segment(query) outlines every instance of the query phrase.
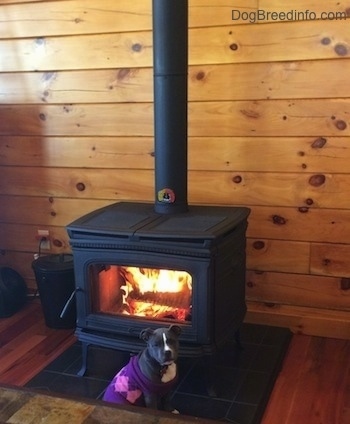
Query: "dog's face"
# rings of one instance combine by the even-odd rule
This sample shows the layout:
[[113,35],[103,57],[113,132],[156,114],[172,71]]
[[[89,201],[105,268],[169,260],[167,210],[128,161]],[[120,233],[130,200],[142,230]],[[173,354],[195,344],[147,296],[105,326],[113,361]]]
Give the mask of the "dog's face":
[[159,328],[154,330],[149,328],[142,331],[140,335],[141,338],[146,341],[149,352],[152,357],[161,365],[169,365],[177,360],[179,347],[179,343],[178,339],[181,332],[181,328],[176,325],[172,325],[168,328]]

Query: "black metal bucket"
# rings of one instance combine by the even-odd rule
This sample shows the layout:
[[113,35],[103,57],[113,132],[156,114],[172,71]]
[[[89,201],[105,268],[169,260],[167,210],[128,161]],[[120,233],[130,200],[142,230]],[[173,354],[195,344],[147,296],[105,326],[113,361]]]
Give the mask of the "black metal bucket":
[[74,266],[73,261],[73,255],[65,254],[55,255],[43,256],[33,261],[32,265],[35,275],[43,311],[46,325],[51,328],[60,329],[76,327],[76,308],[74,296],[75,292]]

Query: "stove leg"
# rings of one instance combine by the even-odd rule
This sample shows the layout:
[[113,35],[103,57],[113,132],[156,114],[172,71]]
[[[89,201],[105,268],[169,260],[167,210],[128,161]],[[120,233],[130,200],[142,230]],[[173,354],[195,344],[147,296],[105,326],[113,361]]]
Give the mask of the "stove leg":
[[90,344],[85,342],[82,342],[82,366],[80,370],[78,371],[77,375],[81,377],[85,375],[87,368],[87,364],[88,348]]
[[[209,397],[217,397],[217,391],[215,385],[215,366],[217,366],[217,363],[215,359],[215,355],[208,355],[203,358],[205,370],[205,383],[207,392]],[[234,338],[237,350],[239,351],[244,350],[241,340],[241,336],[240,329],[237,329],[234,334]]]
[[241,338],[240,329],[237,329],[234,335],[235,340],[237,348],[240,350],[243,350],[243,346],[241,342]]
[[217,394],[216,389],[214,383],[215,380],[214,375],[215,373],[214,368],[215,362],[212,355],[210,355],[204,357],[205,371],[205,380],[206,390],[209,397],[213,397],[213,398],[217,397]]

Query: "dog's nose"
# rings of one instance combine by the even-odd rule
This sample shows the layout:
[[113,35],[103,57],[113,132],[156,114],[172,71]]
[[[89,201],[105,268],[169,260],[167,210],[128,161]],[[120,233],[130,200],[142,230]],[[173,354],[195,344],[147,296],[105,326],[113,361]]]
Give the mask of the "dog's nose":
[[168,360],[172,359],[172,351],[170,350],[166,350],[164,353],[165,359]]

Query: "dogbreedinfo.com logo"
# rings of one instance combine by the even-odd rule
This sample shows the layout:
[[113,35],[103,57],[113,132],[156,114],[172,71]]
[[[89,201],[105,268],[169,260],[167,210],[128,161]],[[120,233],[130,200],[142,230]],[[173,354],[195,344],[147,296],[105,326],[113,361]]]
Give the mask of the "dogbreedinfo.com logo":
[[287,12],[283,11],[267,11],[263,9],[259,9],[255,11],[248,12],[237,9],[232,9],[232,21],[242,21],[252,23],[260,22],[279,21],[288,21],[319,20],[345,20],[350,17],[350,11],[340,11],[334,12],[330,11],[326,12],[318,12],[318,13],[308,10],[301,11],[295,10],[291,10]]

